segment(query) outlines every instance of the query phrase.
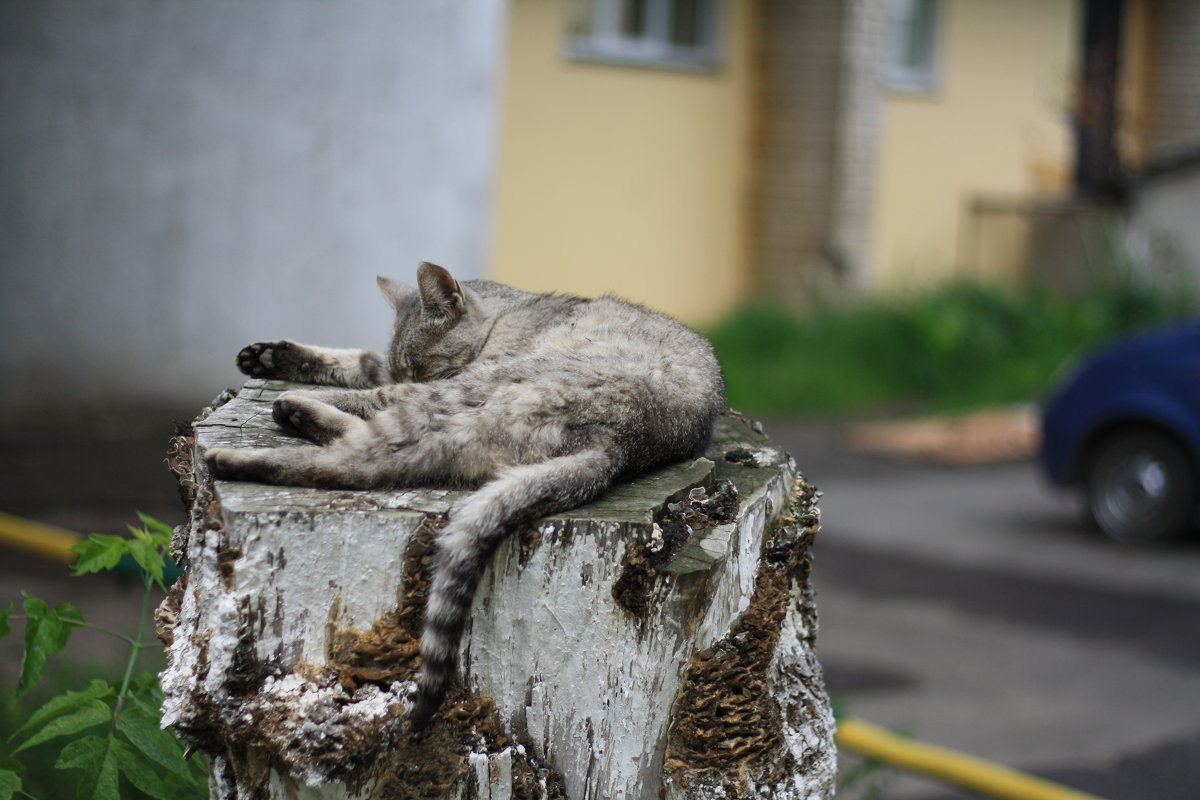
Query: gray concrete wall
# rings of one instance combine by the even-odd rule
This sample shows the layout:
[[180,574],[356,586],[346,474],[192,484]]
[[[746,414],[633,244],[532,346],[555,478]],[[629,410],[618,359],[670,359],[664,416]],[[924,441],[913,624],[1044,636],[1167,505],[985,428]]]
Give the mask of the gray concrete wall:
[[282,337],[340,346],[381,346],[389,334],[389,314],[373,283],[376,273],[411,280],[417,261],[435,260],[470,277],[482,274],[487,244],[496,105],[506,4],[501,0],[111,0],[6,0],[0,7],[0,410],[42,405],[119,406],[201,402],[240,378],[232,366],[236,349],[255,339]]

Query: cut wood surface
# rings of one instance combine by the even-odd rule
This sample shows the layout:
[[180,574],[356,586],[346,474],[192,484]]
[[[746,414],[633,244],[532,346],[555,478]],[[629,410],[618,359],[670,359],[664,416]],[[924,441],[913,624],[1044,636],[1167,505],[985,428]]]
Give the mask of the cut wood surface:
[[501,545],[482,581],[462,649],[462,680],[426,733],[412,737],[403,720],[416,666],[429,556],[436,533],[462,492],[434,489],[335,491],[210,480],[201,457],[209,447],[315,446],[284,434],[271,419],[271,403],[289,384],[251,380],[230,400],[213,405],[173,442],[169,460],[191,512],[174,545],[185,574],[157,615],[169,658],[163,677],[165,723],[213,757],[213,797],[550,798],[589,800],[672,798],[822,798],[832,796],[835,771],[834,724],[815,654],[816,611],[809,585],[810,547],[819,527],[815,491],[796,471],[795,464],[749,421],[731,412],[721,418],[706,457],[666,468],[619,486],[592,504],[544,519]]

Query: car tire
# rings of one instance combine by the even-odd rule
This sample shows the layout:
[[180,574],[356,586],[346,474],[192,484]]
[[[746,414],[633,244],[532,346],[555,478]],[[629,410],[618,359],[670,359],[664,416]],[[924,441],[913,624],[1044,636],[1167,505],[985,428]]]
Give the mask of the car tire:
[[1196,494],[1195,469],[1183,448],[1167,434],[1148,428],[1127,428],[1108,434],[1089,450],[1084,467],[1087,511],[1092,521],[1111,539],[1122,542],[1147,542],[1172,538],[1185,532],[1191,523]]

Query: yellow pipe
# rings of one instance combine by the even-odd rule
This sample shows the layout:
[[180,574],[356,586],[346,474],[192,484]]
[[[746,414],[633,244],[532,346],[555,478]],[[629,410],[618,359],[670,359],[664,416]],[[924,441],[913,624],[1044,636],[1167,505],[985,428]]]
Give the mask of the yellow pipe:
[[1075,790],[1005,767],[948,749],[907,739],[885,729],[852,717],[839,721],[836,739],[839,746],[893,766],[959,785],[980,793],[1003,800],[1101,800],[1096,796]]
[[80,535],[64,529],[6,514],[0,512],[0,545],[6,546],[69,564],[75,563],[76,555],[69,548],[84,538]]

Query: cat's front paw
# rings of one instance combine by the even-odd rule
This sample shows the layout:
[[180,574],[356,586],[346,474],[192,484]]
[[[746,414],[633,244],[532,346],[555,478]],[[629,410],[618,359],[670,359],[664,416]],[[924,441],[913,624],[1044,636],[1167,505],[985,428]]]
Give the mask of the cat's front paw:
[[306,358],[305,346],[286,340],[279,340],[271,342],[257,342],[241,349],[237,356],[237,366],[244,374],[258,378],[301,379],[311,368],[310,359]]
[[346,431],[346,421],[342,412],[330,406],[317,397],[302,392],[290,391],[277,398],[273,404],[272,413],[274,421],[286,430],[309,439],[320,444],[325,444],[341,436]]

